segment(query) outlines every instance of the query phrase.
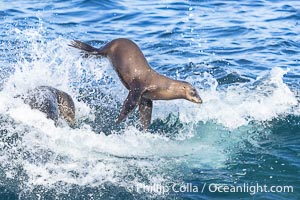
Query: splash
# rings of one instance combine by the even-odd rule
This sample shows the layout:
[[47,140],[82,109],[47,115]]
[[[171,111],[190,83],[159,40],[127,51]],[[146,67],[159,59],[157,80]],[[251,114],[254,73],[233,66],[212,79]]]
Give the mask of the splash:
[[[258,129],[259,125],[252,126],[249,122],[258,122],[270,120],[281,115],[288,114],[297,104],[297,100],[294,95],[283,81],[283,76],[287,71],[279,68],[275,68],[267,74],[249,83],[233,85],[223,89],[218,88],[217,81],[209,74],[205,73],[201,76],[192,76],[186,79],[198,88],[204,102],[201,106],[182,100],[155,102],[153,115],[155,120],[161,120],[163,125],[170,128],[177,123],[183,124],[178,129],[175,136],[164,135],[159,130],[152,133],[138,129],[135,122],[131,125],[125,124],[123,129],[111,129],[109,135],[98,129],[94,130],[95,120],[105,114],[98,106],[106,108],[109,112],[106,116],[114,120],[110,112],[118,113],[121,103],[125,99],[127,91],[120,82],[116,74],[105,59],[83,59],[76,50],[68,48],[69,41],[60,37],[50,41],[44,37],[43,32],[31,29],[22,31],[15,28],[13,32],[23,44],[14,67],[15,71],[4,84],[3,89],[0,93],[1,133],[0,149],[3,153],[0,157],[2,174],[1,180],[20,180],[21,190],[26,189],[30,191],[39,186],[49,189],[62,190],[68,191],[73,185],[95,187],[101,187],[108,182],[117,187],[129,188],[141,183],[151,185],[159,183],[163,185],[170,181],[182,181],[182,177],[194,168],[209,169],[223,168],[230,155],[229,149],[234,148],[247,139],[246,135],[254,129]],[[19,99],[14,98],[15,95],[41,85],[49,85],[70,93],[75,101],[78,125],[75,129],[64,126],[56,127],[52,121],[46,118],[44,114],[36,110],[32,110]],[[22,176],[21,180],[16,177]],[[65,184],[62,188],[61,183]]]
[[[93,122],[96,115],[101,117],[101,112],[93,105],[100,105],[112,109],[118,109],[127,92],[120,83],[115,73],[106,61],[91,59],[84,59],[75,51],[68,47],[69,40],[58,38],[48,42],[40,31],[32,30],[15,30],[16,38],[23,41],[24,46],[20,51],[18,61],[14,64],[15,71],[4,84],[3,89],[0,93],[0,109],[3,115],[1,129],[3,133],[0,146],[3,153],[0,157],[5,174],[2,180],[17,180],[21,170],[23,181],[17,185],[22,185],[22,189],[31,191],[39,185],[49,189],[60,190],[59,183],[65,183],[65,191],[73,185],[99,187],[109,182],[119,187],[132,187],[140,183],[152,184],[178,180],[176,173],[177,163],[185,165],[187,159],[203,160],[202,167],[221,167],[226,158],[221,152],[219,148],[211,147],[209,143],[192,142],[192,138],[171,139],[163,135],[146,132],[142,132],[134,126],[127,126],[122,131],[110,130],[115,134],[106,135],[101,131],[95,131],[87,121]],[[32,110],[18,98],[14,98],[15,95],[41,85],[49,85],[67,92],[72,96],[75,101],[78,124],[78,128],[72,129],[67,126],[56,127],[52,121],[46,118],[45,114],[36,110]],[[83,95],[90,91],[88,101],[84,101]],[[206,159],[207,154],[215,155]]]
[[[222,89],[218,87],[217,81],[210,74],[206,73],[201,77],[189,77],[187,80],[197,87],[204,102],[202,105],[196,105],[186,101],[178,100],[171,102],[159,102],[156,108],[156,112],[159,112],[159,109],[164,108],[165,113],[177,112],[181,121],[188,123],[207,122],[212,120],[221,125],[232,130],[248,124],[252,121],[268,121],[280,116],[294,113],[294,107],[298,105],[295,95],[283,81],[283,76],[289,71],[279,68],[273,68],[270,72],[250,82],[231,86]],[[158,116],[160,118],[165,117],[165,115],[162,111]],[[208,88],[202,91],[200,88]]]

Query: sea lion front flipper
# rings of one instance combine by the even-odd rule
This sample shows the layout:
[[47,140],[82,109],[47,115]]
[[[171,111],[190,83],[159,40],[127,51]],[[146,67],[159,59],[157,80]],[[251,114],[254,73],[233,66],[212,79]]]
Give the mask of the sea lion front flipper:
[[144,129],[147,129],[149,126],[151,122],[152,112],[153,103],[152,100],[148,99],[142,97],[139,104],[139,117],[141,122]]
[[138,103],[139,102],[141,97],[142,91],[139,87],[138,87],[129,91],[129,93],[125,101],[124,102],[121,113],[120,114],[117,121],[115,122],[119,123],[123,120],[137,107]]

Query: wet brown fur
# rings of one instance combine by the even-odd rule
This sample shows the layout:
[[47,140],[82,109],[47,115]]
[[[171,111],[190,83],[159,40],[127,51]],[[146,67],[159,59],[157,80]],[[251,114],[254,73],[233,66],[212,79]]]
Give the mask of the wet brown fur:
[[55,88],[48,86],[40,86],[36,88],[31,90],[30,90],[25,94],[21,96],[25,103],[29,105],[33,109],[37,109],[46,114],[47,118],[51,119],[57,124],[59,116],[66,120],[70,125],[74,125],[75,123],[75,106],[71,96],[64,92]]
[[139,114],[141,122],[144,128],[148,128],[151,121],[152,109],[153,105],[152,100],[186,99],[196,103],[203,103],[195,88],[190,84],[184,81],[174,80],[158,73],[150,67],[145,57],[139,47],[131,40],[123,38],[119,38],[111,41],[99,49],[93,47],[85,43],[75,40],[69,45],[75,48],[82,50],[86,53],[91,55],[107,57],[111,63],[125,87],[130,91],[125,101],[121,112],[118,118],[117,122],[120,122],[128,116],[138,105],[139,107]]

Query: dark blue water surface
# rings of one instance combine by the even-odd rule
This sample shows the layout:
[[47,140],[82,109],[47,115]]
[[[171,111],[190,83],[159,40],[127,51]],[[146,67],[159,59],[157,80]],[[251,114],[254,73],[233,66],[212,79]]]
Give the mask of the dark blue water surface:
[[[229,1],[180,1],[172,0],[156,1],[74,0],[70,1],[56,0],[49,1],[31,0],[9,1],[0,1],[0,178],[0,199],[200,199],[300,199],[300,82],[300,1],[255,0]],[[114,38],[130,38],[138,44],[152,67],[160,73],[173,78],[188,81],[196,87],[203,100],[202,106],[184,100],[158,101],[154,103],[152,123],[148,131],[142,131],[136,113],[132,114],[127,121],[119,124],[115,122],[127,92],[106,58],[83,58],[78,51],[68,46],[73,38],[100,47]],[[73,97],[76,105],[77,124],[75,128],[70,128],[62,121],[58,127],[41,112],[32,109],[14,96],[40,85],[49,85],[65,91]],[[237,186],[245,188],[241,191],[233,191]],[[265,186],[266,191],[260,189]]]

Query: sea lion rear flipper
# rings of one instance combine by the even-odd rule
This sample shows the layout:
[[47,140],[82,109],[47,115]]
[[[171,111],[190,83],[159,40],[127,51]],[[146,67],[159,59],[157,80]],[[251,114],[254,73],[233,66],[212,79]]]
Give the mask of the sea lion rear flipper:
[[99,55],[101,56],[103,54],[101,50],[91,46],[88,44],[77,40],[73,40],[68,46],[70,46],[81,50],[91,55]]
[[152,100],[148,99],[142,97],[139,104],[139,117],[141,122],[144,129],[147,129],[149,126],[151,122],[152,110],[153,104]]
[[120,114],[117,121],[115,122],[119,123],[123,120],[137,107],[138,103],[139,102],[141,97],[142,91],[139,87],[138,87],[131,90],[130,90],[128,95],[125,101],[124,102],[121,113]]

